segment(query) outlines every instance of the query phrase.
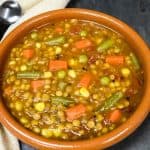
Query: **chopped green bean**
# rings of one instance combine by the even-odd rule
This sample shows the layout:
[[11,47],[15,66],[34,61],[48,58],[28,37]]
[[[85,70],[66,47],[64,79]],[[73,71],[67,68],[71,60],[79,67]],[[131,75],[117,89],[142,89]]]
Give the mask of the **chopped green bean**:
[[19,72],[21,73],[17,73],[17,79],[23,79],[21,78],[26,79],[35,79],[36,77],[36,79],[41,77],[41,73],[39,72]]
[[96,110],[100,111],[106,111],[113,107],[114,107],[115,104],[123,97],[123,93],[121,92],[117,92],[115,93],[107,99],[106,99],[102,105]]
[[99,44],[101,45],[98,45],[97,50],[97,51],[101,53],[105,52],[108,48],[112,47],[114,42],[113,41],[112,39],[108,39],[106,40]]
[[52,45],[50,46],[57,45],[64,44],[66,40],[64,36],[58,36],[60,37],[56,37],[47,41],[46,42],[47,45]]
[[135,69],[138,70],[140,69],[140,65],[138,60],[136,56],[134,55],[136,54],[130,53],[130,58],[132,62],[132,64],[133,64]]
[[51,96],[52,103],[57,105],[62,104],[65,106],[68,106],[70,104],[76,103],[75,102],[73,99],[59,96],[53,96],[52,98]]
[[40,79],[38,78],[44,79],[51,78],[52,77],[52,73],[48,71],[44,72],[21,72],[17,73],[17,79]]

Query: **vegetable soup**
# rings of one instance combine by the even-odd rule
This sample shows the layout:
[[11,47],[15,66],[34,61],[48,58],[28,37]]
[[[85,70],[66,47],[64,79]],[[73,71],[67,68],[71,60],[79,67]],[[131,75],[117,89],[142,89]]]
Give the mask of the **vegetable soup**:
[[132,115],[140,101],[142,94],[142,90],[144,82],[142,68],[136,55],[132,49],[121,35],[109,29],[95,23],[82,20],[72,19],[67,19],[61,21],[61,20],[33,30],[21,39],[12,49],[8,58],[4,71],[3,83],[2,85],[5,102],[13,116],[26,128],[46,138],[49,138],[63,140],[73,140],[86,139],[98,137],[112,131],[123,123]]

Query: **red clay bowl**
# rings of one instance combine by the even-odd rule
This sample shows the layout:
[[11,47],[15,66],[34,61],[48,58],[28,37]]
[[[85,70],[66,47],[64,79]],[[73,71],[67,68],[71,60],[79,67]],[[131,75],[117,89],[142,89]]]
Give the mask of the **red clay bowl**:
[[73,141],[74,142],[68,141],[61,141],[43,138],[26,129],[14,119],[8,111],[3,102],[2,96],[0,96],[0,120],[3,125],[7,128],[17,137],[24,142],[33,146],[37,148],[47,150],[45,149],[62,150],[98,150],[103,149],[112,145],[122,140],[134,131],[143,121],[149,113],[150,103],[150,87],[149,89],[150,81],[150,53],[148,48],[145,43],[139,35],[132,29],[129,26],[117,19],[108,15],[99,12],[83,9],[64,9],[55,11],[48,12],[43,14],[32,18],[19,26],[8,35],[3,41],[0,45],[0,68],[2,73],[3,65],[11,48],[14,44],[28,32],[34,28],[39,26],[43,26],[43,25],[55,20],[63,19],[68,18],[74,18],[92,21],[103,25],[116,31],[125,37],[126,40],[135,51],[139,58],[142,64],[145,73],[144,77],[145,81],[143,96],[142,97],[141,102],[137,109],[131,117],[122,125],[113,131],[107,134],[100,137],[87,140]]

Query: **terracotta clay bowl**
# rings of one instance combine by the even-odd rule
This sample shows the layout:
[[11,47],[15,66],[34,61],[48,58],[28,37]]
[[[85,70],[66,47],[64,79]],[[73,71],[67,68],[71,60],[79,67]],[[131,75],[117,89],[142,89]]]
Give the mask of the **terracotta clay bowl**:
[[148,48],[145,43],[139,35],[132,29],[127,25],[121,21],[111,16],[98,12],[90,10],[82,9],[61,9],[63,10],[58,10],[45,13],[41,15],[34,17],[31,19],[20,25],[7,36],[0,45],[0,68],[1,74],[3,69],[3,64],[4,64],[8,54],[15,43],[21,38],[28,32],[32,30],[33,28],[45,25],[52,21],[57,20],[68,18],[74,18],[86,20],[95,22],[103,25],[116,31],[125,37],[126,40],[133,49],[139,58],[142,64],[145,73],[144,78],[145,83],[143,89],[143,95],[140,104],[132,116],[123,124],[119,127],[113,131],[103,136],[87,140],[73,141],[61,141],[43,138],[26,129],[14,119],[7,109],[3,102],[2,96],[0,96],[0,120],[3,125],[7,128],[17,137],[24,142],[33,146],[34,147],[45,150],[49,149],[56,150],[98,150],[103,149],[112,145],[122,140],[134,131],[143,121],[149,113],[150,103],[150,53]]

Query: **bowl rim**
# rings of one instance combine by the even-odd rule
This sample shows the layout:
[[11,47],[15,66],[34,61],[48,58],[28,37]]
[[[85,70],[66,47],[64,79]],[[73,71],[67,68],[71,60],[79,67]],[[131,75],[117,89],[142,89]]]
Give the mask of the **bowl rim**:
[[[145,89],[142,100],[138,107],[131,117],[124,123],[113,131],[111,131],[111,132],[96,138],[79,141],[62,141],[47,139],[35,134],[27,129],[26,129],[14,119],[6,109],[2,101],[2,99],[0,96],[0,122],[13,133],[13,134],[24,142],[39,148],[39,147],[45,149],[49,148],[58,149],[86,149],[90,149],[94,147],[95,149],[99,148],[103,149],[108,147],[120,141],[126,137],[134,131],[144,120],[148,114],[149,113],[150,103],[148,96],[150,95],[150,91],[148,88],[148,84],[150,84],[150,73],[148,73],[148,68],[150,68],[150,62],[148,62],[150,53],[149,54],[149,49],[143,40],[133,29],[123,22],[116,18],[106,14],[99,12],[87,9],[71,8],[65,8],[67,9],[63,9],[51,11],[47,12],[31,18],[26,21],[13,30],[10,34],[7,35],[0,45],[0,58],[2,58],[4,52],[8,45],[16,35],[20,32],[24,30],[24,28],[29,28],[29,26],[35,24],[41,20],[46,19],[50,16],[60,15],[67,13],[71,13],[89,16],[100,17],[111,24],[112,23],[119,26],[122,31],[125,28],[132,38],[134,37],[134,40],[138,43],[136,43],[139,47],[145,49],[140,53],[142,53],[144,57],[143,62],[145,63],[146,77],[147,81],[145,85]],[[2,64],[2,62],[0,62],[0,67]],[[87,19],[88,21],[88,16]]]

